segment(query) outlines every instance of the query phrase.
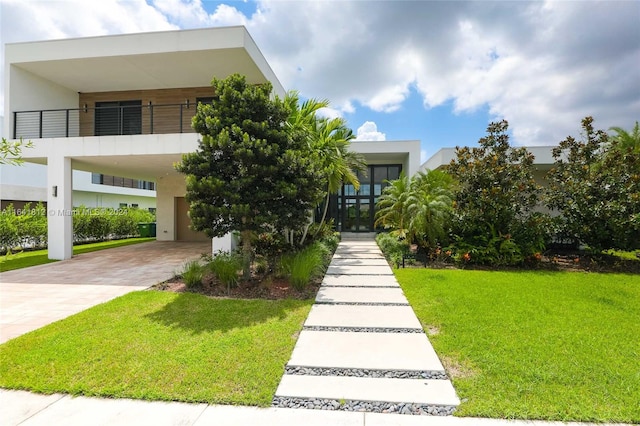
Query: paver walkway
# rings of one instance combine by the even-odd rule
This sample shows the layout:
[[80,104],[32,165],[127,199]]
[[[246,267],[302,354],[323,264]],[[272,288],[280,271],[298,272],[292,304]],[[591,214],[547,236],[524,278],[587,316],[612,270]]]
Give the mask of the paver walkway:
[[343,240],[336,251],[313,306],[301,332],[274,398],[274,404],[294,408],[309,408],[337,410],[449,415],[460,402],[451,383],[448,379],[441,363],[375,241],[369,240]]
[[170,242],[161,242],[155,241],[77,255],[68,260],[0,273],[0,343],[89,308],[135,290],[140,290],[170,278],[179,270],[186,260],[199,257],[203,253],[210,251],[210,243]]

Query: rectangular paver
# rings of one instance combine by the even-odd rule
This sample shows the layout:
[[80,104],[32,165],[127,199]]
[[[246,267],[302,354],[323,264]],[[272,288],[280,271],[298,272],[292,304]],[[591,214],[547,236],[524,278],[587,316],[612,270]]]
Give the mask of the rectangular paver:
[[388,265],[382,266],[338,266],[332,265],[328,267],[326,274],[329,275],[394,275],[391,269]]
[[443,367],[425,334],[419,333],[368,333],[313,331],[303,330],[300,334],[289,364],[293,366],[350,368],[394,370],[425,370],[444,371]]
[[383,258],[336,258],[334,257],[329,266],[388,266],[388,262]]
[[400,287],[394,275],[326,275],[323,280],[322,285],[325,286],[354,286],[358,287],[362,286],[371,287],[390,287],[388,286]]
[[384,257],[381,253],[373,251],[368,252],[340,252],[342,253],[337,252],[334,254],[333,259],[384,259]]
[[317,398],[341,400],[383,401],[397,403],[401,402],[434,405],[458,405],[460,402],[450,381],[446,380],[430,380],[408,379],[351,377],[337,376],[317,376],[285,375],[277,389],[276,396],[307,398]]
[[316,298],[316,302],[323,303],[389,303],[408,304],[408,302],[401,289],[402,288],[387,288],[355,287],[321,287],[318,292]]
[[375,306],[327,305],[315,304],[312,308],[306,321],[305,326],[349,327],[415,328],[420,329],[421,325],[410,306]]

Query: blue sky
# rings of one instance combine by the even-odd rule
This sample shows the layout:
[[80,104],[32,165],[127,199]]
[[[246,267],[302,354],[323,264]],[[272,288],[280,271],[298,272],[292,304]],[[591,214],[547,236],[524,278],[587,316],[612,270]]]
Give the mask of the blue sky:
[[343,116],[361,139],[421,139],[423,160],[441,148],[475,144],[485,133],[488,122],[503,119],[509,120],[513,145],[554,145],[569,135],[578,137],[581,118],[593,115],[596,127],[604,129],[615,126],[631,129],[640,114],[640,0],[542,1],[305,1],[271,0],[245,1],[171,0],[0,0],[2,43],[114,34],[234,25],[245,25],[285,88],[298,90],[303,97],[328,98],[333,108],[324,112],[330,116]]

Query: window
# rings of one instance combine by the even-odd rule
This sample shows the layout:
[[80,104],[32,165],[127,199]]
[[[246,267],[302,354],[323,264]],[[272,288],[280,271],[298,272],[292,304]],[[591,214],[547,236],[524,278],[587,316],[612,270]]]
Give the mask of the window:
[[218,100],[220,98],[217,96],[212,96],[210,97],[200,97],[196,98],[196,105],[199,103],[208,104],[212,104],[214,100]]
[[96,173],[92,173],[92,175],[91,182],[94,184],[103,184],[103,179],[102,181],[103,176],[102,174]]
[[142,102],[138,100],[130,101],[96,102],[95,117],[95,136],[112,135],[133,135],[142,133]]
[[155,190],[155,183],[153,182],[139,180],[128,178],[100,174],[96,173],[92,173],[92,183],[97,184],[101,184],[110,186],[114,186],[137,189],[151,190]]

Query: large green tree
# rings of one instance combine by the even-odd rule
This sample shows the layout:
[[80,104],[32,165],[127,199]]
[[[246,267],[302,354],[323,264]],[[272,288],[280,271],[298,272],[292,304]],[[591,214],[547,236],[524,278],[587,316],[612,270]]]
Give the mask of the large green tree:
[[461,184],[455,200],[453,230],[454,236],[466,247],[473,247],[476,255],[472,259],[481,263],[517,263],[526,256],[543,249],[544,235],[541,220],[535,209],[539,202],[540,189],[533,178],[534,166],[534,156],[525,148],[514,148],[509,145],[508,122],[504,121],[490,123],[487,129],[487,135],[479,140],[477,148],[456,148],[457,158],[452,161],[448,169],[455,179]]
[[[561,234],[585,244],[595,251],[606,249],[640,249],[640,153],[628,137],[610,137],[605,131],[594,129],[592,116],[582,119],[583,139],[577,140],[570,136],[560,142],[553,152],[555,163],[554,168],[548,174],[549,183],[547,201],[549,208],[560,213],[557,219]],[[629,133],[617,131],[618,136],[629,136]]]
[[249,84],[244,77],[236,74],[222,80],[214,78],[212,85],[217,97],[211,104],[200,104],[192,122],[193,128],[202,135],[196,152],[185,154],[177,169],[187,175],[187,200],[190,204],[190,215],[193,228],[211,237],[222,236],[231,231],[240,231],[244,256],[243,272],[245,278],[249,278],[253,239],[259,232],[276,232],[303,227],[310,211],[321,200],[324,181],[315,156],[302,132],[293,132],[287,124],[292,111],[285,101],[271,95],[272,84]]

